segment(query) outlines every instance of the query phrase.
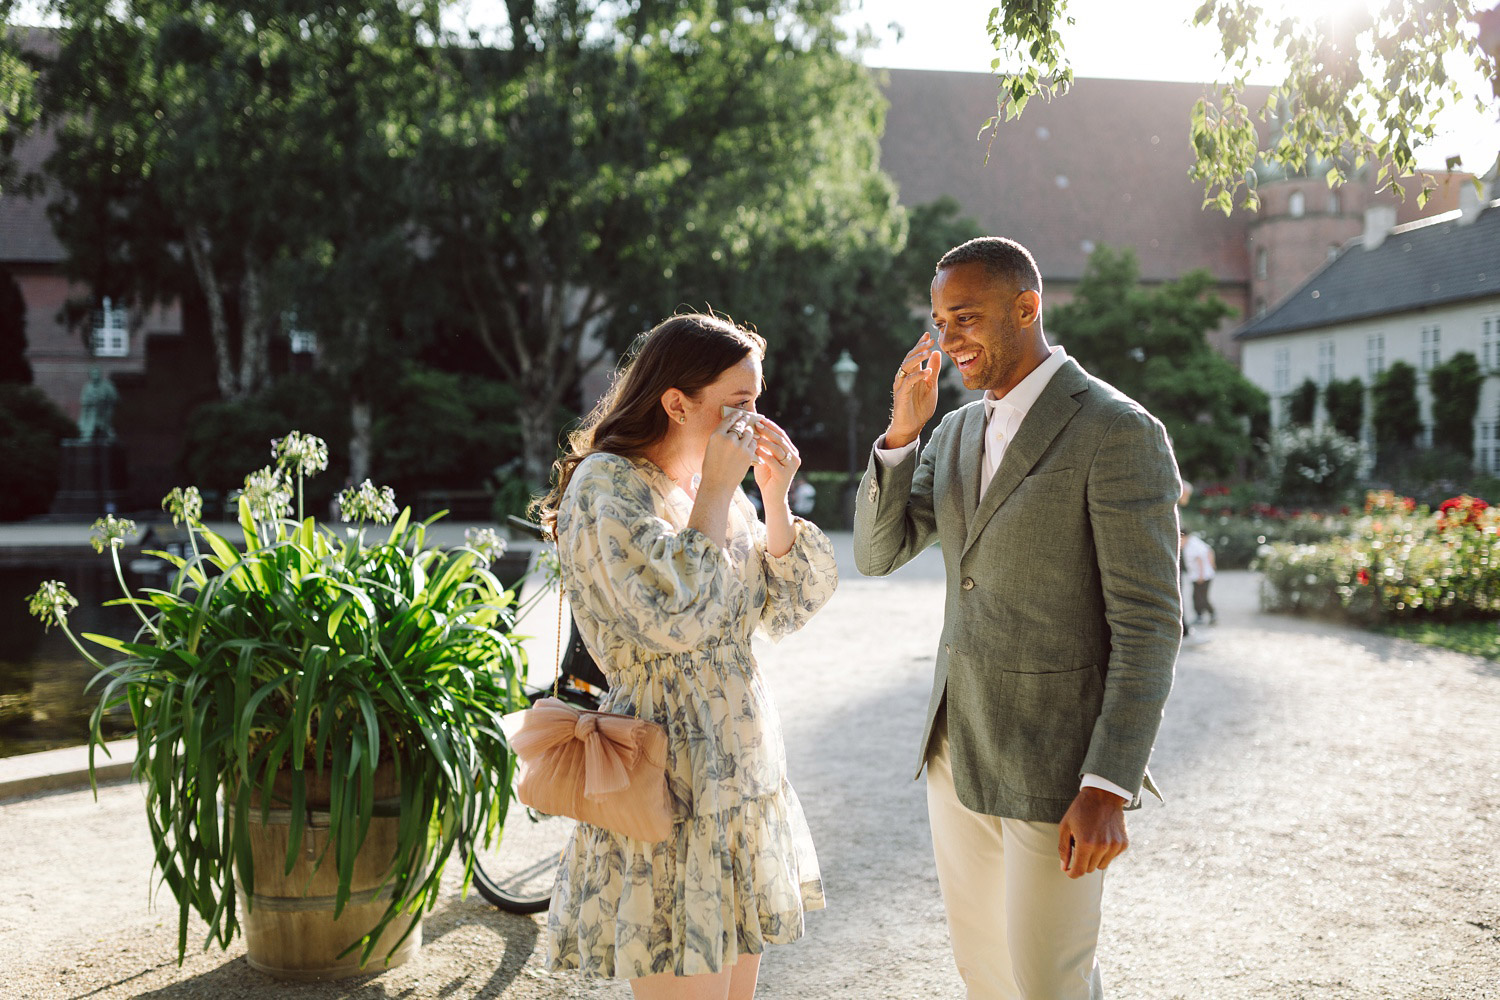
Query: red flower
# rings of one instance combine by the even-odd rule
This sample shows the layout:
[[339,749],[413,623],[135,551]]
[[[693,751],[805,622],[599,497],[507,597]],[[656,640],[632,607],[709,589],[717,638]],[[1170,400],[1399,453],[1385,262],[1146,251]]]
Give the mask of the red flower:
[[1371,577],[1367,568],[1361,568],[1357,571],[1356,578],[1357,583],[1362,586],[1369,585]]
[[1414,511],[1416,504],[1414,498],[1402,498],[1402,502],[1405,510],[1409,512]]

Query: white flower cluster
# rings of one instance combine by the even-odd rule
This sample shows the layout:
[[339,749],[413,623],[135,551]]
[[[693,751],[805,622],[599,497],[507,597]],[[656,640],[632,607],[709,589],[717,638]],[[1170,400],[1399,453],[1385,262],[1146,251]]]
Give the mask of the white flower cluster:
[[63,582],[55,580],[43,582],[37,591],[29,597],[29,612],[42,621],[47,630],[53,625],[63,623],[71,609],[78,607],[78,601],[68,590]]
[[137,525],[133,520],[118,518],[112,514],[95,521],[91,528],[91,544],[97,553],[102,553],[106,547],[118,547],[124,544],[125,537],[137,533]]
[[465,532],[466,544],[480,554],[482,558],[491,561],[500,557],[505,553],[507,546],[505,541],[498,536],[494,529],[469,527]]
[[292,474],[306,478],[327,469],[329,460],[328,445],[323,439],[294,430],[284,437],[272,440],[272,453],[277,462],[279,468],[287,470]]
[[184,521],[191,524],[201,521],[202,497],[197,487],[190,486],[185,488],[174,488],[163,500],[161,505],[162,509],[169,511],[174,525]]
[[257,521],[270,521],[289,516],[293,497],[292,489],[282,469],[268,466],[248,475],[245,480],[241,496],[249,506],[253,519]]
[[339,494],[338,499],[342,520],[346,522],[364,521],[369,520],[379,524],[389,523],[397,514],[394,492],[390,487],[377,487],[367,478],[359,487],[344,490]]

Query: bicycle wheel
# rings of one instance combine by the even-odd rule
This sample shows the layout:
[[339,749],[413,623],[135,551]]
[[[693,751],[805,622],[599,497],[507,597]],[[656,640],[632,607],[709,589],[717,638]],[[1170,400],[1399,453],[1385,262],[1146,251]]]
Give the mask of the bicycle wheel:
[[536,913],[548,908],[559,858],[577,822],[567,817],[546,816],[539,814],[511,798],[502,833],[491,846],[474,848],[473,884],[482,896],[500,909],[516,913]]

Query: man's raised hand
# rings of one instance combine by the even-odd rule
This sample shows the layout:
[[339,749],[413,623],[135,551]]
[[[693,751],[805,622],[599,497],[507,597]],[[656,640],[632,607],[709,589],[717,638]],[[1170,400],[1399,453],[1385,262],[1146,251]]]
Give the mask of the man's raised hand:
[[942,356],[930,332],[924,331],[923,336],[904,358],[894,378],[892,415],[884,440],[885,448],[900,448],[916,439],[936,410],[938,391],[937,382],[942,362]]

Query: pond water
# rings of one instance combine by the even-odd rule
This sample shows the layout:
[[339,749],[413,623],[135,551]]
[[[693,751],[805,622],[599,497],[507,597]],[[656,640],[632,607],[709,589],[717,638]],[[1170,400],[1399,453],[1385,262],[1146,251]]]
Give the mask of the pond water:
[[[103,685],[88,686],[98,672],[80,655],[57,626],[48,631],[27,610],[27,599],[44,580],[61,579],[80,603],[68,618],[73,634],[96,633],[132,640],[141,622],[129,607],[103,607],[103,602],[122,597],[110,557],[80,546],[78,555],[31,557],[24,548],[0,549],[0,758],[85,743],[88,738],[90,717]],[[122,553],[125,580],[133,590],[146,586],[170,590],[170,566],[159,560],[140,557],[138,552]],[[491,567],[502,582],[510,586],[526,571],[528,550],[518,546]],[[122,708],[103,721],[106,738],[120,738],[133,732],[128,711]],[[555,625],[548,624],[556,613],[554,604],[549,614],[538,614],[538,630],[546,632],[545,642],[539,642],[550,665]],[[105,664],[120,658],[111,651],[91,647],[91,652]],[[181,546],[161,545],[171,551]]]
[[[89,717],[98,700],[99,688],[85,690],[97,671],[81,657],[59,628],[46,629],[28,613],[27,599],[44,580],[61,579],[80,603],[68,619],[75,636],[90,632],[132,639],[140,622],[128,607],[102,607],[102,602],[121,596],[110,558],[86,549],[76,556],[29,559],[24,550],[11,549],[0,561],[0,757],[81,744],[87,741]],[[131,731],[128,711],[107,718],[104,729],[110,739],[126,735]],[[132,586],[162,586],[166,574],[144,575],[126,570],[126,581]],[[102,662],[110,662],[118,656],[104,649],[91,650]]]

